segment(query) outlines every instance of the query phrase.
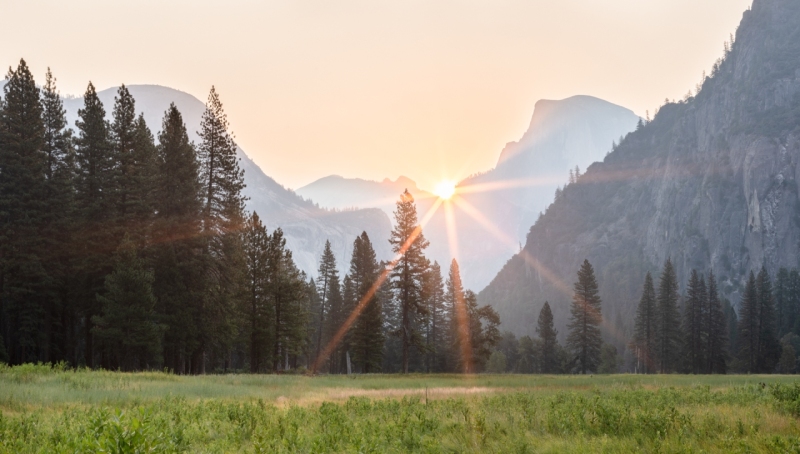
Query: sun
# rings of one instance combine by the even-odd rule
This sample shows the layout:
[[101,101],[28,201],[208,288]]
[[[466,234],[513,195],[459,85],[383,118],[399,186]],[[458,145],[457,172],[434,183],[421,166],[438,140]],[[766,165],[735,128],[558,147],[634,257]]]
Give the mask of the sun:
[[440,198],[446,200],[450,199],[454,195],[456,191],[456,182],[445,180],[440,182],[435,186],[434,190],[434,194]]

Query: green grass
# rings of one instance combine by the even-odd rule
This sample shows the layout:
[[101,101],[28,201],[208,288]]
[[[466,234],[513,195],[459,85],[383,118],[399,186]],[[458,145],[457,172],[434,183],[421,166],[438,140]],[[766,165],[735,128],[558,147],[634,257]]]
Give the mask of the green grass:
[[155,373],[132,374],[94,371],[75,371],[29,365],[10,368],[0,366],[0,453],[57,452],[221,452],[701,452],[800,452],[800,383],[792,376],[615,376],[433,375],[335,377],[236,375],[192,377]]

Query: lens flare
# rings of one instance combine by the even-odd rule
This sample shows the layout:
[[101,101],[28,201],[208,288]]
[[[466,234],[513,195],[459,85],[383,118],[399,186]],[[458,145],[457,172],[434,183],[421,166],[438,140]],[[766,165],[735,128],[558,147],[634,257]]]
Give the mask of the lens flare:
[[448,200],[455,194],[456,190],[456,182],[445,180],[438,183],[434,189],[434,194],[440,198],[444,200]]

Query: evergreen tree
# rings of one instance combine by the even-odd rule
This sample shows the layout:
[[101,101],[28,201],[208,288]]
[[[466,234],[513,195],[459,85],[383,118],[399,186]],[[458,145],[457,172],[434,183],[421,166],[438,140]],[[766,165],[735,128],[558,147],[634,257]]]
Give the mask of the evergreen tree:
[[113,184],[111,148],[104,108],[98,97],[94,85],[90,82],[84,95],[84,107],[78,111],[76,149],[77,170],[75,183],[76,189],[76,208],[78,216],[78,225],[76,235],[80,242],[76,246],[80,279],[78,291],[84,328],[84,364],[89,367],[94,366],[94,354],[92,330],[93,317],[99,313],[100,308],[95,295],[103,291],[105,277],[112,269],[111,257],[116,247],[113,236]]
[[[328,318],[323,335],[330,343],[335,337],[340,328],[343,326],[348,315],[346,311],[345,303],[341,284],[338,275],[333,275],[333,278],[328,280],[328,292],[327,296],[328,314]],[[342,352],[341,346],[337,344],[327,359],[329,363],[329,373],[340,373],[342,364],[340,360]]]
[[153,197],[155,217],[152,231],[154,278],[154,292],[159,302],[159,311],[165,323],[172,328],[166,331],[164,339],[164,357],[166,366],[177,373],[191,372],[190,354],[198,347],[198,326],[196,301],[201,298],[200,293],[203,287],[202,264],[196,250],[203,246],[199,240],[201,201],[199,197],[200,186],[196,151],[189,139],[181,113],[172,103],[163,117],[156,155],[156,169],[153,182]]
[[705,327],[706,309],[708,295],[704,280],[697,271],[693,269],[690,276],[687,291],[688,295],[684,308],[683,331],[685,335],[682,347],[682,358],[685,363],[684,368],[687,372],[695,374],[703,373],[707,367],[706,355],[707,335]]
[[758,362],[759,334],[759,322],[758,303],[757,286],[755,274],[751,271],[744,290],[739,308],[738,334],[739,356],[744,372],[751,373],[757,372]]
[[596,370],[599,364],[602,341],[599,326],[602,321],[601,300],[598,291],[598,286],[594,274],[593,267],[586,259],[578,272],[578,279],[574,285],[574,292],[571,310],[571,318],[568,325],[569,333],[567,339],[567,347],[575,357],[579,364],[579,369],[582,374]]
[[758,371],[762,373],[770,373],[774,371],[780,357],[780,346],[777,338],[775,334],[775,314],[774,301],[771,281],[769,275],[764,267],[762,267],[756,278],[758,325],[757,366]]
[[198,150],[202,200],[202,216],[201,233],[205,243],[204,248],[205,270],[207,288],[200,306],[200,343],[195,355],[201,373],[205,373],[206,357],[210,349],[226,350],[233,336],[232,327],[233,308],[237,306],[236,298],[240,293],[237,287],[243,266],[241,244],[239,236],[244,220],[244,196],[240,193],[244,187],[243,172],[239,167],[236,152],[237,148],[232,136],[229,132],[227,119],[216,91],[213,86],[202,118],[200,136],[202,140]]
[[377,293],[373,288],[379,278],[380,270],[373,247],[366,232],[362,232],[360,236],[355,239],[349,273],[355,293],[354,300],[358,306],[359,315],[352,329],[352,338],[353,360],[357,367],[364,373],[381,371],[384,338],[382,330],[382,311]]
[[656,295],[651,274],[648,272],[645,277],[645,282],[641,298],[637,308],[634,331],[633,348],[638,359],[642,365],[642,371],[646,374],[652,373],[655,369],[657,354],[658,350],[656,340],[656,332],[658,324],[656,299]]
[[470,345],[473,349],[468,357],[469,361],[461,361],[462,369],[467,373],[484,370],[486,365],[501,337],[499,329],[500,321],[499,316],[491,306],[487,305],[479,307],[477,301],[477,296],[471,289],[464,292],[464,304],[466,308],[468,320]]
[[39,360],[41,352],[40,334],[42,317],[47,306],[47,300],[51,297],[52,283],[42,260],[46,246],[43,237],[47,205],[47,155],[44,149],[45,126],[42,120],[43,111],[39,90],[25,61],[21,60],[16,71],[9,69],[8,81],[4,88],[4,104],[0,118],[0,287],[0,310],[4,315],[4,329],[11,328],[7,334],[11,364]]
[[426,338],[427,360],[427,372],[444,372],[446,365],[446,358],[448,347],[448,314],[445,301],[444,283],[439,263],[435,261],[425,274],[425,297],[427,302],[428,318]]
[[286,368],[289,356],[301,354],[305,346],[305,326],[308,321],[307,300],[305,289],[305,275],[300,272],[294,263],[291,251],[286,248],[286,242],[282,231],[279,227],[270,235],[268,251],[268,273],[267,299],[272,317],[272,351],[273,371],[278,371]]
[[323,345],[323,336],[326,331],[326,319],[330,314],[330,290],[334,280],[338,283],[339,281],[338,271],[336,267],[336,260],[331,247],[330,241],[327,239],[325,245],[318,269],[317,290],[319,297],[320,305],[318,317],[315,353],[315,364],[319,359]]
[[705,369],[706,373],[715,373],[724,374],[727,370],[726,362],[727,358],[728,332],[726,319],[723,308],[718,293],[716,279],[713,272],[709,272],[708,279],[708,302],[706,314],[705,329],[706,337],[706,357],[707,365]]
[[395,225],[390,237],[393,252],[399,256],[395,263],[391,273],[393,284],[397,294],[400,317],[400,334],[402,345],[402,373],[408,373],[410,356],[412,346],[420,347],[419,333],[414,329],[416,318],[426,313],[426,309],[421,298],[421,293],[424,274],[429,264],[423,253],[429,244],[422,234],[422,228],[418,223],[416,209],[413,196],[406,190],[401,196],[394,213],[395,219]]
[[558,343],[557,338],[558,333],[555,329],[553,315],[550,307],[549,302],[545,301],[538,317],[536,332],[537,332],[541,341],[541,372],[548,374],[552,374],[558,372],[559,361],[557,355],[557,347]]
[[72,286],[73,276],[72,262],[74,254],[74,194],[75,160],[71,129],[67,128],[66,114],[62,101],[55,84],[55,79],[48,67],[45,84],[42,90],[42,115],[44,126],[44,151],[47,155],[46,174],[46,203],[44,223],[41,238],[46,243],[43,260],[53,286],[46,300],[43,324],[43,348],[41,359],[46,362],[65,360],[75,361],[76,343],[71,329],[76,323],[76,317]]
[[468,309],[465,299],[465,293],[461,280],[459,267],[457,261],[452,259],[446,283],[446,291],[445,296],[446,306],[449,312],[450,327],[448,336],[450,344],[447,366],[450,371],[455,371],[459,370],[469,374],[472,370],[472,343]]
[[103,349],[106,367],[130,371],[160,368],[162,357],[161,337],[166,326],[158,323],[155,309],[156,299],[152,291],[153,275],[139,256],[135,243],[126,236],[123,240],[116,255],[114,271],[105,280],[105,293],[97,297],[102,307],[101,315],[95,316],[93,332],[98,338]]
[[245,307],[248,332],[248,345],[251,373],[263,372],[267,363],[266,359],[271,357],[270,340],[275,335],[270,332],[272,315],[267,293],[270,282],[269,281],[270,237],[257,214],[253,212],[246,224],[244,238],[245,255],[247,267],[247,303]]
[[673,371],[678,363],[678,349],[680,345],[680,320],[677,303],[679,298],[677,277],[671,260],[667,258],[661,275],[657,300],[657,314],[658,324],[655,331],[658,350],[657,355],[660,373],[667,373]]

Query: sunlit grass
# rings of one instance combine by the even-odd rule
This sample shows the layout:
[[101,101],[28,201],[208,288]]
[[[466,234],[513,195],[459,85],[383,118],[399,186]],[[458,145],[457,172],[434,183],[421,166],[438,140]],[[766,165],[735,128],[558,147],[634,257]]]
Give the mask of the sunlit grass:
[[96,452],[111,446],[128,446],[110,452],[213,452],[753,452],[800,452],[800,432],[796,417],[800,402],[800,389],[794,376],[653,376],[411,375],[327,376],[253,375],[179,376],[162,373],[129,373],[52,369],[45,365],[0,369],[0,452]]

